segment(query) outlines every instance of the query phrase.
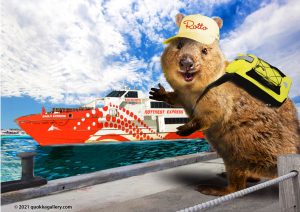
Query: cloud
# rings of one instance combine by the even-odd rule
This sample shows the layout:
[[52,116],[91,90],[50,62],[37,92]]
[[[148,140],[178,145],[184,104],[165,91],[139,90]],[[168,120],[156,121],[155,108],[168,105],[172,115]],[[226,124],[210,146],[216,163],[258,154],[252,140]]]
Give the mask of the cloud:
[[[146,90],[147,86],[141,79],[149,83],[154,72],[146,70],[148,66],[144,57],[138,57],[131,53],[135,48],[140,46],[143,38],[147,41],[159,43],[163,36],[162,31],[174,26],[172,18],[184,4],[178,1],[171,1],[165,0],[158,4],[150,0],[128,1],[119,0],[103,1],[84,1],[74,0],[70,1],[46,0],[36,2],[25,0],[21,3],[16,0],[2,2],[1,7],[3,21],[1,34],[3,50],[1,57],[1,96],[20,96],[27,95],[42,101],[46,100],[55,103],[72,103],[80,101],[87,96],[102,95],[112,88],[126,84],[132,87],[140,86]],[[152,69],[158,70],[157,62]]]
[[[103,75],[104,72],[111,68],[109,58],[111,56],[126,51],[128,47],[120,33],[111,26],[106,24],[101,13],[101,4],[95,2],[92,6],[89,2],[75,1],[54,1],[46,0],[37,2],[27,1],[22,1],[22,5],[17,1],[6,1],[1,4],[5,7],[1,9],[6,20],[2,22],[2,40],[4,49],[1,59],[2,80],[2,96],[15,96],[28,95],[38,99],[50,98],[53,102],[63,102],[65,94],[75,92],[79,94],[86,92],[100,91],[99,81]],[[132,61],[125,66],[122,63],[120,69],[114,64],[112,69],[123,70],[126,66],[130,70],[140,63],[137,59],[131,58]]]
[[299,43],[300,29],[299,21],[300,19],[300,4],[295,0],[291,0],[282,5],[277,2],[273,2],[270,4],[264,6],[246,17],[245,21],[237,28],[229,33],[229,35],[221,41],[221,46],[224,51],[227,58],[232,59],[239,53],[252,53],[264,59],[273,65],[279,68],[288,75],[293,78],[293,85],[290,92],[291,97],[300,95],[299,91],[300,89],[300,75],[299,66],[297,63],[300,57],[300,41]]
[[167,0],[162,0],[158,3],[154,1],[150,0],[138,0],[140,1],[130,0],[126,1],[122,0],[112,0],[104,3],[104,13],[108,18],[113,26],[118,29],[121,33],[129,35],[133,39],[136,46],[140,47],[142,40],[142,35],[146,36],[146,39],[152,42],[156,43],[160,43],[163,39],[163,32],[166,30],[174,29],[175,27],[173,19],[178,12],[181,7],[182,9],[185,5],[184,3],[177,0],[173,1]]
[[[75,104],[85,102],[92,97],[105,95],[109,90],[127,86],[141,88],[145,93],[158,82],[162,82],[166,88],[170,88],[166,82],[161,71],[159,58],[163,48],[161,41],[177,32],[177,28],[174,22],[174,17],[179,11],[189,14],[196,13],[213,14],[215,7],[225,6],[234,2],[229,0],[188,1],[170,0],[163,0],[158,3],[151,0],[68,0],[64,1],[56,0],[43,0],[39,1],[23,0],[20,4],[18,0],[2,1],[1,43],[2,49],[0,69],[1,73],[1,96],[22,96],[26,95],[40,101],[48,101],[55,103]],[[294,1],[290,1],[283,5],[275,2],[268,4],[262,4],[263,7],[247,17],[242,25],[230,32],[221,42],[226,54],[229,58],[239,52],[254,52],[279,67],[294,78],[300,78],[296,62],[299,57],[299,25],[295,22],[300,18],[296,11],[300,8]],[[294,80],[294,87],[291,94],[296,95],[299,89],[299,81]]]

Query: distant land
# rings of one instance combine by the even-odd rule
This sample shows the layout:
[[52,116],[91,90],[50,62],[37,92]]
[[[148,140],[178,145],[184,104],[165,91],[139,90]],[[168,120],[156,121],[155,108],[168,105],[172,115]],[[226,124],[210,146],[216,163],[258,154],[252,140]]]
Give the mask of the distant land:
[[16,135],[27,135],[23,130],[14,128],[15,129],[1,129],[1,133],[0,134],[1,136]]

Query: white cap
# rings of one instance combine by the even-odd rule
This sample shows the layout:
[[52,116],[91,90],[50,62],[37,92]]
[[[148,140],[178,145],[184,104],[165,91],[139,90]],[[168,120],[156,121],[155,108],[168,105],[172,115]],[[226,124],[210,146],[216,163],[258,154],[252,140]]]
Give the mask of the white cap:
[[185,16],[181,22],[178,34],[164,41],[163,43],[166,44],[173,40],[174,39],[180,37],[188,38],[199,42],[205,44],[212,44],[216,39],[219,40],[219,27],[215,20],[209,17],[201,15],[202,14],[197,14],[193,15]]

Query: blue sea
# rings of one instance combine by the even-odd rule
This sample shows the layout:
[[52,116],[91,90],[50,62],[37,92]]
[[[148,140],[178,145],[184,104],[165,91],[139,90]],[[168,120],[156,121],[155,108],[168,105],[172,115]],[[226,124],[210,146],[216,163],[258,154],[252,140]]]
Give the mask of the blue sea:
[[43,147],[39,145],[30,136],[1,136],[1,182],[20,179],[21,173],[21,161],[16,155],[21,152],[36,152],[34,168],[35,172],[35,176],[40,176],[50,180],[87,173],[117,167],[133,164],[146,162],[165,158],[201,152],[209,150],[209,146],[206,141],[202,139],[192,140],[162,141],[146,141],[122,143],[89,144],[85,145],[69,146]]

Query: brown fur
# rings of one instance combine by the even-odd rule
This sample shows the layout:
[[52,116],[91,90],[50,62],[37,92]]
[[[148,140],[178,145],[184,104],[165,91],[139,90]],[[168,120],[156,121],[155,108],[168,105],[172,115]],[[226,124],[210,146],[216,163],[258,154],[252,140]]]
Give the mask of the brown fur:
[[[196,106],[195,112],[192,117],[192,108],[197,98],[206,86],[224,74],[227,64],[216,40],[212,45],[204,45],[198,42],[185,38],[181,38],[173,41],[167,46],[161,58],[162,67],[167,80],[174,90],[174,92],[166,92],[162,86],[152,93],[152,98],[159,100],[168,102],[170,104],[183,106],[189,116],[191,121],[184,125],[178,128],[178,134],[182,135],[186,135],[198,130],[203,131],[208,141],[223,159],[226,167],[228,182],[227,188],[220,188],[204,186],[199,187],[199,191],[206,194],[215,195],[224,195],[245,188],[247,178],[258,178],[262,177],[273,178],[277,176],[277,156],[287,154],[299,153],[300,139],[300,128],[296,110],[291,100],[287,99],[281,107],[269,107],[259,100],[249,94],[243,89],[231,82],[227,82],[210,90]],[[192,58],[195,64],[195,69],[197,71],[192,82],[186,82],[181,73],[178,72],[180,59],[187,55]],[[184,43],[181,49],[177,48],[179,41]],[[202,48],[207,48],[207,55],[202,52]]]

